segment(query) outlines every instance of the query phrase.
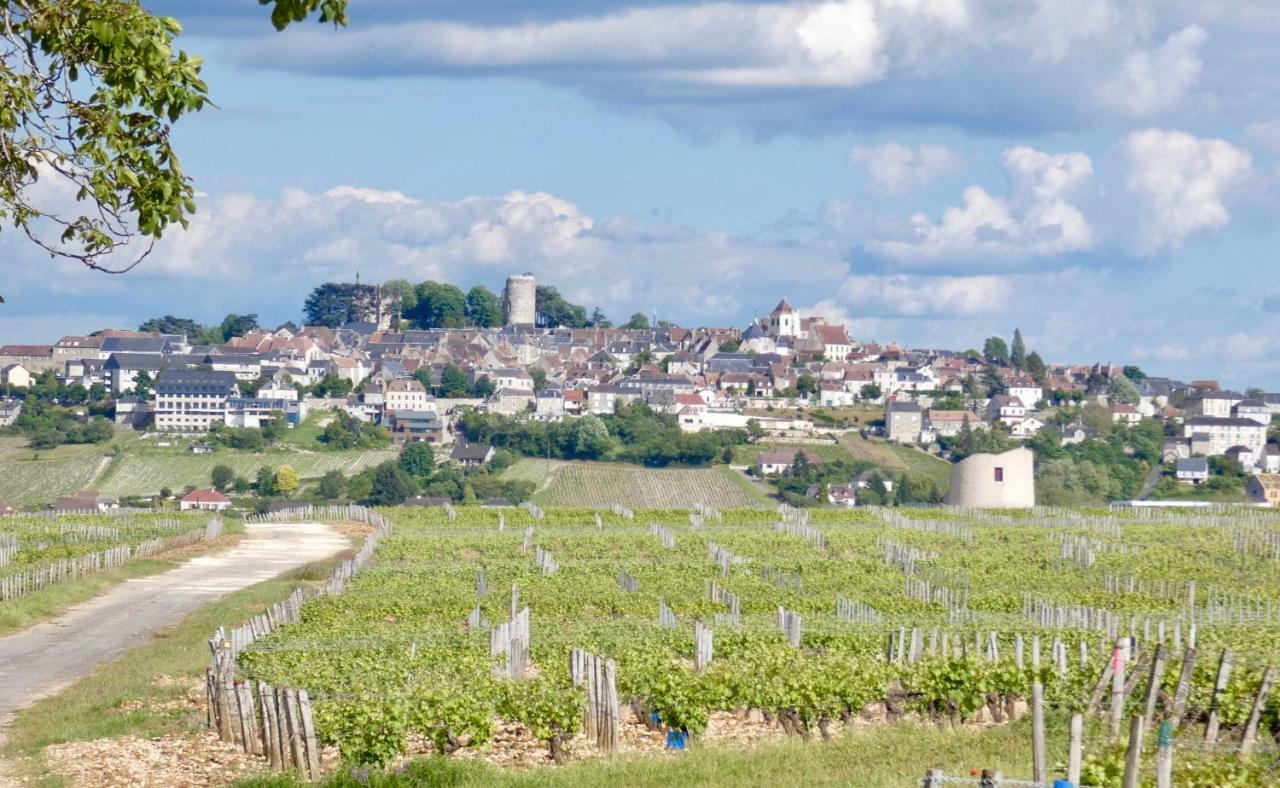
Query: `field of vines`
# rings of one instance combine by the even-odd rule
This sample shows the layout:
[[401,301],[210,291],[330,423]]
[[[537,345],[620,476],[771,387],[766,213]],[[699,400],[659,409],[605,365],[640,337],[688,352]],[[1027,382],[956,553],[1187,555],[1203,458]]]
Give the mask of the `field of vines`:
[[94,515],[17,515],[0,517],[0,577],[21,573],[56,562],[123,546],[135,547],[145,542],[173,537],[206,527],[207,513],[166,513],[162,514]]
[[766,505],[764,497],[728,475],[726,469],[656,469],[619,463],[597,463],[565,462],[550,466],[550,480],[547,482],[548,467],[545,461],[527,458],[519,461],[504,473],[504,477],[530,480],[540,485],[533,500],[541,506],[605,506],[614,502],[634,509],[663,506],[690,507],[703,503],[720,508],[748,508]]
[[295,468],[303,479],[319,478],[332,469],[340,471],[345,475],[350,475],[398,456],[394,450],[357,450],[345,452],[287,452],[251,453],[231,451],[222,451],[205,455],[170,453],[140,453],[128,452],[115,459],[98,484],[99,493],[113,497],[156,495],[163,486],[178,492],[188,486],[209,487],[211,470],[217,465],[228,465],[239,476],[252,480],[261,466],[274,469],[287,464]]
[[[1234,757],[1267,667],[1280,656],[1280,517],[1257,511],[1124,513],[1055,511],[1001,514],[922,509],[793,512],[592,509],[500,510],[461,507],[452,515],[440,509],[388,510],[395,527],[344,593],[305,604],[300,622],[279,628],[239,657],[244,676],[310,691],[320,737],[354,763],[386,763],[418,740],[432,741],[441,753],[488,746],[499,726],[519,722],[556,752],[583,724],[583,691],[570,681],[570,651],[578,648],[616,662],[616,689],[626,716],[697,741],[714,715],[756,710],[786,733],[817,740],[876,707],[883,716],[961,725],[979,715],[1000,722],[1040,683],[1050,715],[1104,711],[1111,698],[1097,689],[1119,637],[1131,656],[1123,710],[1141,715],[1149,695],[1156,715],[1176,722],[1178,741],[1202,741],[1210,713],[1219,727],[1214,748],[1190,746],[1175,768],[1175,785],[1274,785],[1280,706],[1271,696],[1258,708],[1261,736],[1250,759]],[[491,632],[528,608],[528,664],[515,679],[503,675],[510,658],[491,656]],[[1105,740],[1088,742],[1085,784],[1119,786],[1114,751]],[[1174,701],[1185,659],[1190,692]],[[1234,671],[1220,676],[1222,649],[1230,649]],[[1161,674],[1149,668],[1156,644],[1161,645]]]
[[26,438],[0,437],[0,501],[21,505],[48,503],[58,496],[72,493],[85,488],[96,475],[104,455],[104,448],[99,446],[65,446],[52,450],[37,451],[25,447]]

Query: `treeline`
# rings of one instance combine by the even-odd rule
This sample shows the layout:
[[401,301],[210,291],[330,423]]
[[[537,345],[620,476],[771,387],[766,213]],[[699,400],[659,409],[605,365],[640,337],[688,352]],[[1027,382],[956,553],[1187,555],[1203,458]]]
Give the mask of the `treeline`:
[[[489,328],[502,326],[504,316],[499,295],[483,285],[476,285],[465,291],[453,284],[428,280],[417,284],[404,279],[393,279],[379,285],[329,282],[319,285],[308,296],[303,306],[306,324],[336,328],[347,323],[373,320],[377,313],[379,297],[383,311],[390,316],[394,327],[423,329],[476,327]],[[571,303],[554,286],[538,285],[535,296],[535,318],[539,326],[580,328],[589,327],[608,328],[613,324],[598,307],[589,313],[584,306]],[[643,315],[633,315],[628,325],[634,327],[649,327]]]
[[171,335],[181,335],[186,337],[188,342],[194,345],[219,345],[234,337],[243,335],[261,328],[257,314],[232,314],[227,315],[218,325],[204,325],[190,318],[182,318],[170,315],[150,319],[140,324],[138,330],[144,332],[152,332]]
[[929,505],[941,503],[945,495],[932,478],[916,477],[906,473],[886,474],[873,463],[860,460],[834,460],[814,463],[801,451],[792,466],[786,473],[771,479],[783,500],[791,505],[801,507],[822,505],[830,501],[830,488],[852,483],[855,478],[868,471],[865,486],[857,489],[855,494],[858,505]]
[[658,467],[671,465],[706,466],[717,460],[728,462],[734,446],[746,443],[749,437],[748,430],[736,429],[689,433],[681,431],[674,415],[658,413],[641,402],[620,407],[615,413],[601,416],[589,415],[557,422],[544,422],[513,418],[491,413],[470,412],[461,417],[459,424],[468,441],[500,447],[524,456],[587,460],[608,460]]

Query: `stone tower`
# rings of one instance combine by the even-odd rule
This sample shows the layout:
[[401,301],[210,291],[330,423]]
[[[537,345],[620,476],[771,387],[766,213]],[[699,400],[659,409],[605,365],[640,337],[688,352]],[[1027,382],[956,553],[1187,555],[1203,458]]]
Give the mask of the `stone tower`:
[[508,277],[503,293],[504,322],[506,326],[533,326],[536,318],[536,279],[531,273]]

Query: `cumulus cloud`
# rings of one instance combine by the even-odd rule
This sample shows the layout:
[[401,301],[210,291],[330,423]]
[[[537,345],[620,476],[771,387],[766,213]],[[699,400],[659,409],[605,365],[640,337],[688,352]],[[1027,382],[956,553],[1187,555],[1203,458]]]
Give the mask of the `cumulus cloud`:
[[951,317],[968,317],[990,314],[1006,307],[1013,291],[1011,279],[998,276],[965,276],[854,275],[847,278],[840,287],[838,299],[848,310],[860,315],[912,317],[944,316]]
[[1094,230],[1072,200],[1091,186],[1094,174],[1090,158],[1082,153],[1050,154],[1021,146],[1009,149],[1001,156],[1001,166],[1011,184],[1008,198],[995,197],[980,186],[970,186],[964,192],[962,205],[946,208],[937,222],[922,213],[912,216],[909,230],[898,237],[875,239],[867,245],[873,253],[900,263],[928,265],[982,261],[1008,264],[1091,249],[1095,241]]
[[913,148],[896,142],[873,147],[857,146],[848,154],[849,164],[864,168],[870,178],[873,192],[881,197],[898,197],[959,169],[963,160],[944,145],[922,144]]
[[1168,37],[1164,43],[1152,49],[1133,51],[1125,57],[1120,70],[1104,82],[1099,88],[1098,99],[1109,112],[1121,117],[1144,118],[1175,108],[1197,86],[1203,67],[1199,50],[1208,37],[1207,31],[1199,25],[1190,25]]
[[1138,215],[1133,242],[1138,253],[1148,256],[1181,248],[1187,239],[1198,233],[1221,229],[1229,223],[1228,196],[1246,181],[1253,168],[1250,154],[1221,139],[1205,139],[1183,132],[1152,128],[1130,133],[1121,146],[1126,169],[1125,188],[1135,199]]

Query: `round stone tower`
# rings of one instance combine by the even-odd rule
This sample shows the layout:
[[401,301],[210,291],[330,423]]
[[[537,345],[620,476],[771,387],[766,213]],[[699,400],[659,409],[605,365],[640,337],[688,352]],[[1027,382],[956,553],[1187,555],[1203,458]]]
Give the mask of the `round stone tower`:
[[512,276],[507,279],[503,294],[503,305],[505,325],[510,326],[534,326],[536,315],[536,278],[531,274],[527,273],[523,275]]

